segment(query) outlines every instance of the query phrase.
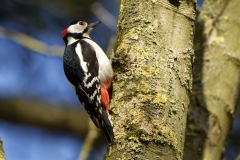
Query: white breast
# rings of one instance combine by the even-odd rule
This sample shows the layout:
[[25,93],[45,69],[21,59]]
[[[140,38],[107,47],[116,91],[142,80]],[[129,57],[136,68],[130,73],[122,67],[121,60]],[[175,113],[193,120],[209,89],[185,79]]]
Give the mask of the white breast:
[[94,49],[96,53],[97,59],[98,59],[99,69],[100,81],[102,82],[106,82],[108,79],[113,77],[113,72],[111,64],[108,58],[101,48],[93,41],[89,39],[82,39],[85,41],[89,43]]

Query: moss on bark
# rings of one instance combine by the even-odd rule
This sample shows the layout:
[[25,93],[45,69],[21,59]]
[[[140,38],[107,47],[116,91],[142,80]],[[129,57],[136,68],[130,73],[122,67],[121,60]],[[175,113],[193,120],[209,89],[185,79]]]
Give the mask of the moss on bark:
[[111,108],[114,125],[115,138],[114,144],[106,155],[106,159],[169,159],[181,159],[183,154],[183,148],[186,118],[189,101],[189,94],[191,90],[192,76],[193,51],[192,47],[194,18],[195,18],[195,2],[191,1],[168,1],[148,0],[140,1],[122,0],[121,3],[119,20],[118,25],[118,47],[115,56],[121,58],[119,61],[113,64],[115,73],[114,81],[113,98],[111,102]]

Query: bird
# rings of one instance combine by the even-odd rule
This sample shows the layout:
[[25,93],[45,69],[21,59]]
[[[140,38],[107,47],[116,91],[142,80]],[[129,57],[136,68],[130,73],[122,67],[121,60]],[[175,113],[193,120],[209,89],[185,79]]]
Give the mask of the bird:
[[104,136],[108,144],[111,145],[113,141],[114,137],[113,126],[109,112],[109,106],[111,98],[112,92],[113,71],[112,67],[111,62],[106,55],[99,45],[90,38],[90,34],[94,27],[98,26],[101,22],[100,21],[88,24],[88,23],[82,20],[77,20],[72,22],[66,27],[62,31],[62,37],[65,44],[65,48],[63,56],[63,67],[66,77],[73,87],[79,100],[84,107],[96,127],[100,129]]

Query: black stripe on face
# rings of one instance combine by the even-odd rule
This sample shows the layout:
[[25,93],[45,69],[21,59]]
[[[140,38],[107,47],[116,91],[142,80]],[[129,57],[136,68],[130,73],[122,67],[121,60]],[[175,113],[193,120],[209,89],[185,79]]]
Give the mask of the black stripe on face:
[[88,31],[88,27],[84,29],[83,33],[87,33]]

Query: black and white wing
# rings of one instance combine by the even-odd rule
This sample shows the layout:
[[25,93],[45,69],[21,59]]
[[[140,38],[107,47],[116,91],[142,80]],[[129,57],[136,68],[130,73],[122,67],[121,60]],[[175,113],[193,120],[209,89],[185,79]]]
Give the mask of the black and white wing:
[[67,78],[74,87],[79,100],[85,108],[90,117],[96,126],[101,129],[108,143],[111,144],[113,139],[113,128],[108,115],[107,111],[102,107],[101,100],[101,95],[99,75],[99,67],[97,58],[94,50],[89,43],[83,40],[79,40],[66,47],[63,58],[64,64],[64,71]]

